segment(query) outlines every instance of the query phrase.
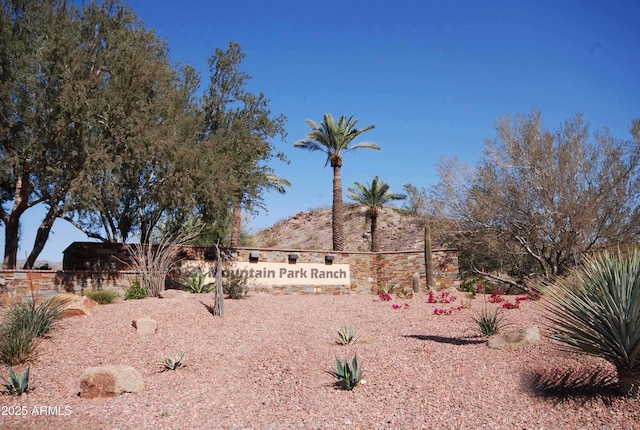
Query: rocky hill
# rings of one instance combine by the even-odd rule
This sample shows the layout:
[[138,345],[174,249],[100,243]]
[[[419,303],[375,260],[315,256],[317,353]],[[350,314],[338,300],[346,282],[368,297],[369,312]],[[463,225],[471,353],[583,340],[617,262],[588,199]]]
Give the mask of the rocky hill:
[[[318,250],[332,250],[332,237],[331,208],[324,209],[315,209],[298,213],[287,219],[280,221],[273,226],[254,234],[255,246],[266,248]],[[378,220],[377,234],[379,235],[381,251],[422,250],[424,245],[423,227],[420,218],[404,210],[387,207],[382,210]],[[360,206],[352,204],[345,204],[345,250],[352,251],[370,251],[370,225],[365,220],[365,210]]]

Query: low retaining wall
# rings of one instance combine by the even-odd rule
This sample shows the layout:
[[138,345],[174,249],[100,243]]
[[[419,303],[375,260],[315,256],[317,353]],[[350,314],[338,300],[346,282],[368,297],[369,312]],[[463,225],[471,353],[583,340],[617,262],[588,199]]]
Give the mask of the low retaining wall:
[[[426,275],[423,251],[382,252],[378,253],[242,248],[227,251],[235,263],[230,270],[249,276],[249,294],[373,294],[381,284],[394,283],[398,289],[412,290],[414,273],[418,273],[420,291],[426,290]],[[138,278],[136,271],[114,269],[113,259],[97,244],[92,244],[98,250],[93,256],[89,255],[90,265],[77,260],[78,253],[70,253],[76,258],[73,262],[65,261],[65,267],[92,267],[92,270],[66,270],[58,271],[36,270],[0,270],[0,306],[34,296],[38,299],[52,296],[59,292],[80,292],[85,288],[106,288],[121,293]],[[436,290],[458,287],[460,283],[456,249],[434,249],[432,255]],[[208,274],[215,265],[215,250],[210,247],[185,247],[181,264],[173,278],[184,274],[196,267]],[[99,254],[104,257],[108,263],[94,257]],[[87,252],[87,244],[82,242],[82,249]]]
[[34,297],[38,300],[48,298],[62,292],[81,293],[84,288],[103,288],[113,290],[119,294],[123,295],[124,290],[128,288],[134,280],[138,279],[137,273],[132,271],[65,271],[43,270],[0,270],[0,307]]

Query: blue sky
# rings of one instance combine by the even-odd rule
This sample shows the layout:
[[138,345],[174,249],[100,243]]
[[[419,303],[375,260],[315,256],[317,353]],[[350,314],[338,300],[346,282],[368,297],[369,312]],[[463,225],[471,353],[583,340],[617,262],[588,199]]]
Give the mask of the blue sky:
[[[378,143],[383,151],[362,150],[346,154],[342,173],[344,190],[355,182],[370,182],[376,174],[391,186],[392,191],[401,192],[405,183],[428,187],[437,181],[434,165],[443,155],[474,163],[482,152],[484,140],[495,138],[495,122],[500,116],[542,110],[546,127],[553,129],[579,111],[595,130],[607,125],[618,138],[628,139],[632,119],[640,117],[640,2],[633,0],[595,1],[417,1],[373,2],[369,1],[281,2],[247,1],[240,2],[137,0],[128,2],[147,26],[169,42],[172,61],[190,64],[200,71],[204,89],[209,79],[207,60],[216,48],[226,49],[230,41],[239,42],[247,56],[242,68],[253,77],[247,89],[266,93],[273,113],[287,115],[287,142],[276,141],[276,147],[287,155],[291,164],[272,163],[277,174],[291,180],[292,186],[285,195],[266,194],[267,211],[250,222],[254,232],[298,212],[331,205],[332,173],[321,153],[312,153],[292,147],[310,131],[305,119],[321,120],[324,113],[355,115],[359,126],[374,124],[377,128],[362,135],[362,139]],[[60,261],[67,245],[87,237],[59,219],[40,259]],[[31,247],[39,219],[39,210],[33,210],[24,218],[22,257]]]

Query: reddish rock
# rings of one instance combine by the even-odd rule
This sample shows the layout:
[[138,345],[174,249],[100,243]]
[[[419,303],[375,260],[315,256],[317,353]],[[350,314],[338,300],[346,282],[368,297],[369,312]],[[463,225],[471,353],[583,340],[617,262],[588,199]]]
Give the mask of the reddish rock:
[[114,397],[126,392],[131,393],[141,392],[144,388],[144,384],[140,373],[132,367],[127,365],[105,365],[107,366],[93,367],[85,369],[80,378],[80,396],[84,398],[103,398]]
[[62,318],[67,317],[83,315],[90,315],[94,313],[98,303],[95,301],[85,296],[64,293],[56,296],[56,298],[65,302]]

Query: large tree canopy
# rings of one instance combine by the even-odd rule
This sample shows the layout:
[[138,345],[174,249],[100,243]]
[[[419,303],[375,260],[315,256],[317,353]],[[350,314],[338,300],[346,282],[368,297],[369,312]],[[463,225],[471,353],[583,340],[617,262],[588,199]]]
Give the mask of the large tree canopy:
[[[209,59],[211,78],[203,103],[205,118],[202,140],[211,144],[213,149],[208,158],[223,161],[230,193],[226,200],[218,199],[217,203],[226,205],[231,210],[233,219],[230,245],[239,247],[241,210],[252,212],[258,209],[264,209],[262,195],[264,190],[272,188],[283,192],[281,185],[289,185],[288,181],[275,175],[273,169],[266,163],[274,157],[286,162],[284,154],[276,153],[271,139],[279,135],[283,140],[286,134],[284,128],[286,117],[282,115],[274,116],[268,106],[269,101],[263,93],[255,94],[247,91],[247,82],[251,77],[239,67],[245,56],[239,44],[231,42],[227,50],[217,49]],[[203,238],[210,241],[216,236],[221,237],[221,231],[212,236]]]
[[263,93],[251,94],[243,89],[248,76],[237,67],[244,56],[238,44],[231,44],[228,51],[217,50],[211,60],[211,85],[203,100],[195,97],[200,79],[191,67],[171,65],[167,44],[145,28],[132,10],[117,0],[83,3],[48,0],[2,0],[0,15],[0,180],[2,195],[0,219],[5,229],[4,268],[16,268],[22,214],[38,205],[48,208],[25,266],[30,267],[44,247],[55,220],[62,217],[92,237],[107,241],[126,241],[136,234],[143,241],[152,240],[153,232],[174,230],[191,217],[204,221],[215,239],[230,230],[232,205],[238,203],[248,210],[262,207],[261,193],[275,173],[266,163],[275,155],[269,139],[283,132],[284,116],[272,116]]

